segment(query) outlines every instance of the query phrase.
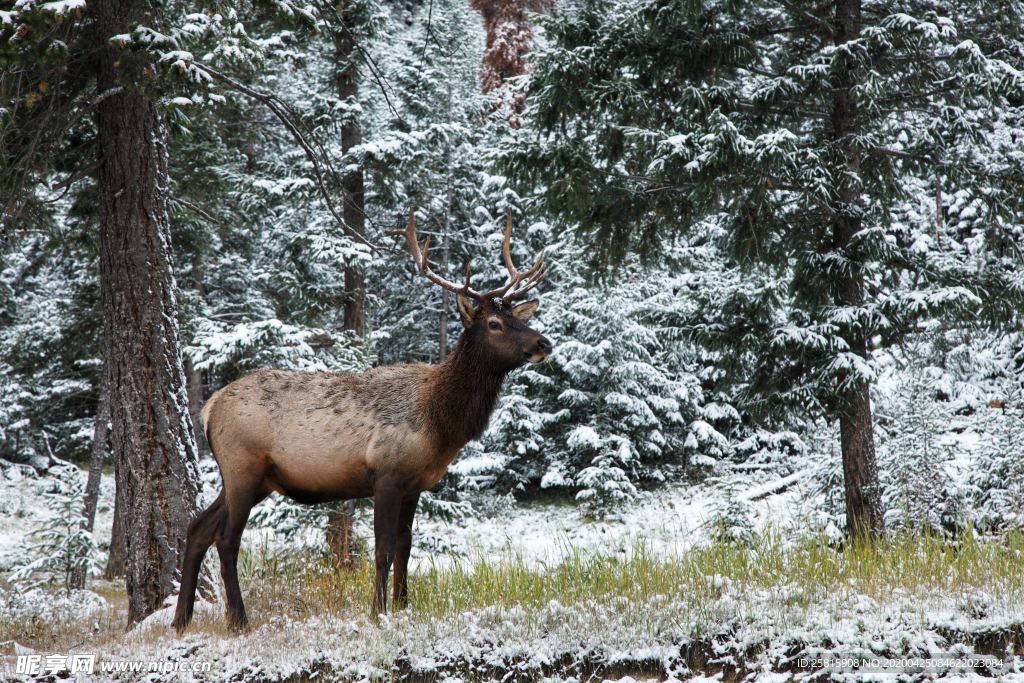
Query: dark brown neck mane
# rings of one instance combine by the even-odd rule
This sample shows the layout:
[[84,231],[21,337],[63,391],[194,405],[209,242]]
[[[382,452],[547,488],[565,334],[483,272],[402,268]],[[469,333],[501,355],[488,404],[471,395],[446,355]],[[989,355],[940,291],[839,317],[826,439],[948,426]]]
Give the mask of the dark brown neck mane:
[[441,440],[444,448],[460,448],[469,441],[479,438],[486,428],[505,377],[516,366],[504,367],[496,364],[483,344],[477,339],[478,331],[471,329],[464,332],[451,352],[439,366],[430,403],[426,408],[429,418]]

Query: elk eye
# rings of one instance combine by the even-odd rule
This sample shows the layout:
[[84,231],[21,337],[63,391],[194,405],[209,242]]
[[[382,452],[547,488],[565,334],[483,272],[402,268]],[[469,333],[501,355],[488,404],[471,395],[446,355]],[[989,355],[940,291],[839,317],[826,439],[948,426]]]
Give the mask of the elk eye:
[[493,320],[489,322],[489,327],[491,330],[500,331],[502,328],[501,323],[497,321]]

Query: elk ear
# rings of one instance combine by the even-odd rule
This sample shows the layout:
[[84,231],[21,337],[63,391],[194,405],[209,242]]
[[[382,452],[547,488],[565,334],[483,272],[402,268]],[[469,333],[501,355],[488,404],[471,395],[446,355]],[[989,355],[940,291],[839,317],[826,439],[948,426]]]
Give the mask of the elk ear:
[[539,299],[535,299],[521,303],[511,310],[511,314],[516,318],[524,322],[526,322],[530,320],[539,306]]
[[471,327],[475,310],[473,303],[469,297],[461,293],[457,293],[456,298],[457,306],[461,320],[465,328]]

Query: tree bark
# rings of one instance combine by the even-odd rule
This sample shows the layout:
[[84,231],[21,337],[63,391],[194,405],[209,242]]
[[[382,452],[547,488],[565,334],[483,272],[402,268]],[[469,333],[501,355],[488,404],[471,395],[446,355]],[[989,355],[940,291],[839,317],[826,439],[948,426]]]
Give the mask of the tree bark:
[[[358,64],[352,31],[338,30],[333,33],[336,66],[335,83],[338,99],[352,107],[358,104],[359,85],[358,78]],[[362,267],[351,265],[345,267],[345,281],[346,299],[344,309],[344,328],[360,336],[364,333],[366,296],[364,275]],[[343,181],[343,194],[344,198],[343,217],[347,225],[360,236],[365,236],[365,196],[363,172],[359,167],[346,172]],[[341,130],[341,147],[343,155],[348,153],[362,142],[361,130],[358,116],[350,109],[346,114]]]
[[[91,534],[94,528],[103,466],[106,458],[109,429],[109,404],[105,385],[101,378],[97,412],[94,423],[94,431],[91,449],[91,457],[86,486],[84,492],[84,504],[82,528]],[[86,567],[77,565],[69,577],[69,589],[81,589],[85,587],[86,575]]]
[[329,553],[337,565],[346,569],[351,569],[355,567],[354,556],[356,541],[354,533],[354,520],[355,500],[339,502],[329,514],[326,537]]
[[115,493],[115,503],[108,557],[103,577],[108,581],[125,576],[125,543],[120,511],[122,506],[120,494]]
[[166,134],[153,102],[134,86],[154,69],[142,56],[109,44],[108,37],[131,32],[137,24],[160,25],[149,3],[117,0],[98,0],[95,7],[99,44],[98,91],[105,92],[122,85],[122,91],[102,99],[97,108],[101,216],[100,235],[100,281],[107,384],[110,398],[112,447],[120,506],[117,511],[124,534],[129,626],[139,622],[161,606],[173,590],[188,523],[196,511],[198,473],[196,448],[188,406],[179,343],[174,279],[171,265]]
[[[844,387],[839,414],[848,531],[853,535],[872,534],[884,529],[873,433],[873,420],[870,399],[870,386],[866,380],[841,378]],[[837,72],[832,95],[832,124],[834,139],[843,156],[844,166],[836,171],[838,204],[833,209],[833,236],[836,250],[842,253],[849,250],[855,237],[861,230],[864,205],[859,177],[861,172],[860,155],[852,139],[859,131],[855,86],[854,67],[847,62]],[[857,39],[861,29],[861,0],[838,0],[835,4],[835,41],[837,45]],[[839,306],[860,308],[865,304],[863,274],[856,268],[836,282],[836,302]],[[855,325],[843,332],[850,351],[864,358],[868,357],[868,345],[864,331]]]
[[[341,128],[341,147],[343,155],[348,153],[362,141],[359,119],[351,108],[358,103],[359,86],[355,39],[350,27],[338,27],[332,34],[335,50],[335,85],[338,98],[350,107]],[[353,556],[354,540],[354,501],[346,501],[337,504],[329,514],[326,535],[328,548],[337,563],[345,568],[354,566]],[[361,338],[365,332],[365,312],[366,298],[365,277],[362,267],[348,264],[344,269],[345,292],[343,319],[344,329]],[[347,225],[359,235],[365,235],[365,202],[364,179],[361,168],[346,171],[343,180],[343,217]],[[339,6],[336,16],[341,18],[345,14]]]

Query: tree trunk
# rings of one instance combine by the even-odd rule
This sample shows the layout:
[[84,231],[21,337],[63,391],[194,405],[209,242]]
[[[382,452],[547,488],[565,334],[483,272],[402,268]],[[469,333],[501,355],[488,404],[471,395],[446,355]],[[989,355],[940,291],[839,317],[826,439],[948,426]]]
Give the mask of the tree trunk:
[[[873,434],[873,422],[868,381],[858,379],[848,383],[841,378],[849,386],[844,387],[839,417],[848,531],[855,535],[876,533],[884,529]],[[854,65],[847,63],[836,74],[832,97],[832,124],[834,138],[844,157],[845,167],[837,170],[837,186],[838,205],[833,208],[833,233],[836,251],[848,251],[857,233],[861,231],[864,205],[859,177],[861,170],[860,155],[852,139],[859,131],[855,93]],[[861,0],[837,0],[835,7],[835,41],[837,45],[859,38],[861,26]],[[863,275],[858,269],[836,282],[836,301],[839,306],[860,308],[865,304]],[[853,326],[843,333],[850,351],[866,358],[868,354],[867,340],[863,331]]]
[[[358,103],[359,86],[358,79],[358,64],[353,36],[350,31],[335,31],[334,36],[336,72],[335,81],[338,98],[351,107],[347,112],[341,130],[341,147],[344,155],[362,142],[359,120],[353,109]],[[360,266],[346,266],[345,271],[346,300],[344,310],[344,328],[361,336],[365,329],[365,308],[366,298],[364,274]],[[347,226],[360,235],[365,235],[364,192],[364,180],[362,170],[357,168],[345,173],[343,181],[343,194],[344,198],[343,217]]]
[[[443,289],[441,293],[441,303],[439,317],[439,363],[444,361],[448,351],[447,329],[449,317],[450,301],[449,297],[450,293],[447,289]],[[443,238],[442,263],[443,272],[447,272],[450,260],[450,245],[447,229]]]
[[188,523],[196,511],[198,471],[195,442],[189,413],[179,345],[175,284],[171,265],[166,134],[153,102],[132,85],[154,68],[141,55],[109,44],[107,37],[130,32],[138,23],[159,24],[150,6],[142,2],[99,0],[95,9],[100,40],[98,86],[101,93],[122,85],[124,91],[105,97],[97,106],[101,216],[100,235],[100,283],[107,380],[111,417],[111,438],[120,506],[117,511],[124,534],[129,626],[159,609],[173,590]]
[[354,568],[354,552],[356,541],[354,533],[354,520],[355,500],[339,502],[329,515],[326,536],[329,553],[338,566],[348,569]]
[[115,492],[115,503],[108,558],[103,577],[108,581],[125,576],[125,543],[120,511],[122,505],[120,501],[121,496]]
[[852,535],[872,535],[883,531],[884,524],[873,434],[873,419],[869,393],[869,385],[862,381],[849,393],[839,419],[848,533]]
[[[109,429],[109,406],[105,384],[101,378],[97,412],[94,423],[94,432],[92,441],[90,465],[84,495],[84,505],[82,527],[91,534],[94,528],[103,466],[106,458]],[[69,577],[69,589],[81,589],[85,587],[86,571],[84,566],[76,566]]]
[[[332,35],[335,48],[335,87],[339,99],[349,106],[341,130],[341,153],[346,154],[361,142],[361,131],[358,117],[354,111],[359,92],[358,65],[353,34],[347,27],[339,27]],[[345,567],[354,567],[353,555],[354,501],[346,501],[337,504],[329,515],[326,534],[328,548],[338,565]],[[361,267],[347,264],[344,271],[345,293],[343,320],[344,329],[359,338],[364,334],[366,294],[364,273]],[[343,181],[343,217],[347,226],[360,235],[365,235],[365,221],[364,180],[362,170],[357,168],[346,172]],[[336,16],[340,17],[345,14],[339,9]]]

